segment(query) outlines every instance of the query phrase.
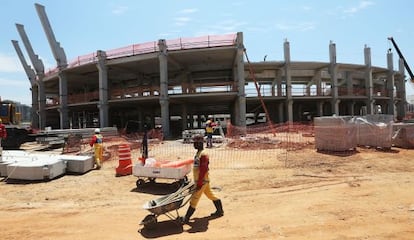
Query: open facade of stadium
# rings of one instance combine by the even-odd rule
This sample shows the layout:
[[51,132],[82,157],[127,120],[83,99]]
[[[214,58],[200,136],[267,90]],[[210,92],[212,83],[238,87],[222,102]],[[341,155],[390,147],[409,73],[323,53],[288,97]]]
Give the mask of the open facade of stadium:
[[77,58],[68,62],[63,49],[54,37],[42,5],[35,4],[57,64],[56,69],[46,72],[41,61],[33,51],[22,25],[16,25],[31,59],[34,69],[30,68],[23,59],[18,43],[13,41],[32,86],[33,125],[41,129],[48,127],[60,129],[94,127],[124,127],[128,121],[135,121],[141,130],[146,126],[154,127],[159,124],[165,137],[180,135],[183,130],[200,127],[203,120],[209,116],[222,116],[236,126],[247,126],[250,116],[256,121],[266,113],[266,117],[273,123],[307,121],[316,116],[381,114],[392,114],[397,119],[403,119],[407,109],[404,67],[401,61],[396,71],[393,64],[393,54],[390,50],[387,55],[387,68],[371,66],[371,48],[364,46],[364,64],[340,63],[336,62],[336,45],[332,41],[329,45],[329,62],[316,62],[290,61],[290,45],[288,41],[283,42],[284,59],[280,61],[249,62],[247,56],[248,46],[243,45],[243,32],[220,35],[215,35],[168,40],[162,39],[153,42],[141,43],[106,51],[100,50]]

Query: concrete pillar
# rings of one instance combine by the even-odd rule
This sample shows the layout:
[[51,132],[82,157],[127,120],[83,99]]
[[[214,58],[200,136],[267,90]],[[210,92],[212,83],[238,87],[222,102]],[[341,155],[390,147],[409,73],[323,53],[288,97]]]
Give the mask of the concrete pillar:
[[283,97],[282,90],[282,79],[283,79],[282,75],[282,71],[278,71],[277,78],[277,96],[281,97],[282,95]]
[[354,94],[354,89],[353,84],[352,80],[353,82],[352,72],[348,71],[346,71],[345,74],[345,79],[347,90],[347,95],[353,96]]
[[339,103],[340,101],[338,97],[338,81],[337,76],[338,68],[336,60],[336,46],[332,41],[329,46],[330,61],[330,65],[329,70],[331,77],[331,92],[332,100],[331,98],[332,113],[338,116],[339,116]]
[[318,103],[317,101],[317,116],[324,116],[323,107],[324,103],[323,101],[319,101]]
[[108,114],[109,116],[108,97],[108,81],[106,61],[106,54],[104,51],[98,50],[97,53],[98,60],[97,65],[99,77],[99,104],[98,102],[99,114],[100,126],[101,128],[105,127],[109,127],[109,120]]
[[398,80],[397,88],[398,98],[400,99],[397,104],[397,119],[399,119],[399,120],[404,118],[406,114],[406,103],[407,105],[406,97],[406,93],[405,82],[404,75],[405,77],[404,70],[405,70],[404,65],[404,61],[401,59],[399,59],[399,72],[401,76]]
[[38,87],[35,83],[31,88],[32,99],[31,110],[31,124],[33,128],[37,128],[38,129],[40,128],[39,121],[39,106],[38,97],[39,99]]
[[287,108],[287,117],[288,117],[287,121],[289,122],[293,122],[293,110],[292,105],[293,107],[292,91],[291,72],[290,66],[291,62],[290,55],[290,46],[288,41],[286,40],[284,43],[284,52],[285,64],[284,68],[285,72],[286,88],[286,96],[287,102],[286,100]]
[[387,102],[388,107],[387,110],[387,114],[394,115],[395,115],[394,108],[394,99],[395,101],[394,92],[394,73],[393,60],[393,56],[392,52],[389,51],[387,54],[387,66],[388,70],[386,84],[388,101]]
[[271,97],[272,96],[279,96],[278,93],[279,93],[279,89],[281,85],[281,71],[277,70],[275,70],[275,77],[272,81]]
[[281,123],[285,122],[284,113],[284,103],[282,102],[278,104],[278,117],[279,123]]
[[242,32],[237,32],[237,52],[235,61],[236,71],[235,81],[237,81],[237,92],[238,92],[236,101],[235,105],[235,114],[236,116],[235,123],[237,126],[244,127],[246,126],[246,100],[245,87],[244,64],[244,51],[243,36]]
[[169,103],[168,88],[168,70],[167,47],[166,42],[163,38],[158,41],[159,51],[159,55],[158,55],[160,70],[160,94],[159,99],[161,110],[161,118],[162,130],[164,139],[168,139],[171,135],[170,128]]
[[188,121],[187,117],[188,115],[187,106],[186,104],[182,104],[182,110],[181,114],[182,122],[182,130],[184,130],[188,129]]
[[60,106],[59,110],[60,116],[60,129],[68,129],[69,127],[68,109],[67,88],[67,77],[65,73],[61,71],[60,71],[58,75],[59,79],[59,96]]
[[39,124],[39,128],[43,130],[46,126],[46,101],[45,88],[43,79],[43,75],[38,75],[37,88],[38,92],[38,96],[37,100],[38,104]]
[[374,108],[373,106],[375,101],[373,95],[373,81],[372,74],[371,55],[371,50],[370,48],[365,46],[364,51],[365,67],[366,65],[365,72],[365,84],[367,100],[366,99],[367,113],[370,114],[374,114]]
[[316,86],[316,92],[317,96],[321,96],[323,95],[322,88],[321,74],[321,70],[320,70],[316,72],[314,77]]
[[348,110],[348,114],[352,116],[356,115],[355,114],[355,108],[354,110],[355,106],[355,102],[351,101],[353,102],[348,102],[347,106]]

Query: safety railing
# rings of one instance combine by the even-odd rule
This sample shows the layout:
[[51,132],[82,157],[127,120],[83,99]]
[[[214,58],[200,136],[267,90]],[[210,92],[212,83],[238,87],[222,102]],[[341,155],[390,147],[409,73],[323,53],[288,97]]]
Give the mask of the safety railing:
[[[226,46],[231,46],[236,44],[237,34],[233,32],[232,34],[218,35],[211,35],[199,37],[174,39],[170,40],[166,40],[167,48],[170,51],[190,49],[203,48]],[[159,42],[155,41],[150,42],[135,44],[111,50],[105,51],[107,59],[112,59],[131,56],[156,52],[159,51],[158,43]],[[97,53],[91,53],[79,57],[69,62],[67,67],[70,68],[76,67],[91,63],[94,63],[98,61]],[[57,67],[48,71],[47,71],[45,75],[48,76],[59,71]]]

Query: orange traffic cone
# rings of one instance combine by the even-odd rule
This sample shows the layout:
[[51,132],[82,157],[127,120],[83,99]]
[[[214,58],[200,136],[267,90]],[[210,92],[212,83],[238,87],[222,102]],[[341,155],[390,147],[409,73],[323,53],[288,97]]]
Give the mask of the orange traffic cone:
[[122,144],[118,146],[118,149],[119,165],[116,169],[116,176],[122,176],[131,175],[132,173],[132,168],[131,153],[129,144]]

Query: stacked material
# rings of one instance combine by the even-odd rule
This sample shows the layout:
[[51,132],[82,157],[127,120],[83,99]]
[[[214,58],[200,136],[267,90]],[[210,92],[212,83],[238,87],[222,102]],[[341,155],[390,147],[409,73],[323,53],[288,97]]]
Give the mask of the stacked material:
[[14,151],[6,150],[2,152],[2,158],[0,161],[0,177],[6,177],[8,176],[7,171],[7,166],[11,164],[29,160],[28,157],[29,153],[28,153],[24,151]]
[[3,151],[3,155],[0,164],[0,176],[8,179],[21,180],[50,180],[65,174],[66,172],[77,173],[84,173],[92,169],[94,164],[92,156],[85,156],[65,155],[41,153],[33,153],[16,150],[12,150],[8,151]]
[[361,117],[357,117],[355,121],[357,125],[357,142],[359,146],[367,146],[371,147],[388,149],[392,147],[393,123],[393,115],[384,115],[368,115]]
[[71,155],[60,155],[60,159],[66,162],[66,172],[70,173],[81,174],[85,173],[93,169],[94,167],[94,160],[93,156],[89,156]]
[[53,179],[64,174],[65,172],[66,166],[65,162],[55,157],[49,156],[48,158],[44,157],[39,158],[35,157],[31,160],[22,161],[17,163],[14,163],[7,165],[7,174],[9,179],[28,180],[48,180]]
[[184,130],[182,133],[183,143],[191,143],[194,141],[192,140],[195,135],[200,135],[204,136],[205,134],[205,129],[193,129],[191,130]]
[[132,171],[133,175],[138,177],[137,183],[137,187],[141,185],[145,182],[142,178],[146,178],[153,181],[157,178],[172,179],[180,180],[184,181],[187,177],[186,175],[191,171],[191,167],[193,163],[193,159],[172,161],[168,161],[166,160],[162,161],[158,161],[152,158],[147,158],[144,165],[140,164],[135,164]]
[[393,123],[393,128],[394,134],[392,138],[392,142],[394,146],[409,149],[414,148],[414,124],[412,123],[395,123],[394,125]]
[[317,150],[328,151],[343,151],[354,150],[357,146],[357,135],[356,126],[353,117],[347,116],[342,116],[338,117],[334,116],[328,117],[314,117],[315,142],[315,146]]

